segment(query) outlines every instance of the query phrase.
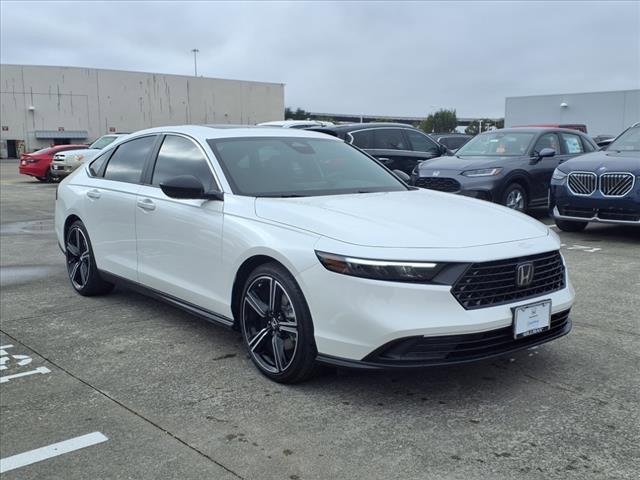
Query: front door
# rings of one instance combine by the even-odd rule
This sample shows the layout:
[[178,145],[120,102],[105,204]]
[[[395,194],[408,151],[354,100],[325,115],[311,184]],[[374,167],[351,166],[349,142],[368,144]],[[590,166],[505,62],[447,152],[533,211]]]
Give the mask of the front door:
[[166,196],[160,188],[160,184],[172,178],[183,175],[192,175],[202,182],[205,190],[218,189],[206,156],[201,147],[192,139],[177,135],[166,135],[160,148],[148,182],[138,192],[135,209],[139,282],[158,291],[214,313],[226,311],[229,299],[222,296],[220,272],[222,244],[223,202],[214,201],[177,199]]

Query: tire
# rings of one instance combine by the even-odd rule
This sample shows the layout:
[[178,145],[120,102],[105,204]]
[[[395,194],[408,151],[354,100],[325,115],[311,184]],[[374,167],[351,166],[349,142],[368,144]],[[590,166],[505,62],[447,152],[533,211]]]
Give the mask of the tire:
[[528,196],[525,188],[520,183],[512,183],[504,190],[501,203],[505,206],[524,213],[528,207]]
[[584,230],[587,226],[589,222],[575,221],[571,221],[558,219],[554,219],[557,227],[561,230],[567,232],[580,232]]
[[69,228],[65,236],[65,244],[67,271],[71,284],[75,291],[81,295],[86,296],[91,296],[102,295],[110,292],[114,286],[112,283],[104,281],[100,276],[95,260],[88,233],[83,223],[78,220],[73,223]]
[[35,177],[37,180],[43,183],[49,183],[52,181],[52,177],[50,171],[47,171],[46,175],[42,177]]
[[276,263],[269,263],[257,267],[246,280],[241,299],[240,312],[240,325],[245,345],[254,364],[263,375],[276,382],[288,384],[302,382],[315,374],[317,350],[315,345],[311,315],[302,291],[293,277],[284,267]]

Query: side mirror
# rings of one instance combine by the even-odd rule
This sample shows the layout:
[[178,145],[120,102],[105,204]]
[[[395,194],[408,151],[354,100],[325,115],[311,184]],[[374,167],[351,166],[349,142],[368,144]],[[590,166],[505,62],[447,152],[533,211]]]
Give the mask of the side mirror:
[[552,157],[556,155],[556,153],[555,149],[551,148],[543,148],[538,154],[538,158],[540,159],[544,158],[548,158]]
[[405,172],[397,169],[395,169],[391,172],[393,172],[395,176],[404,182],[407,183],[409,182],[411,177]]
[[169,197],[179,199],[193,199],[216,200],[223,200],[223,193],[218,191],[210,192],[205,192],[202,183],[196,177],[189,175],[184,175],[182,176],[174,177],[160,184],[161,190]]

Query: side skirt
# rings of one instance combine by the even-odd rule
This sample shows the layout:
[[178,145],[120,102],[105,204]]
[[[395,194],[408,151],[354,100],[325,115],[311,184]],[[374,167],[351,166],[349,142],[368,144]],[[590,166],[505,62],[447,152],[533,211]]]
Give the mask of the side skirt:
[[132,290],[155,299],[165,302],[212,323],[233,329],[235,324],[234,320],[219,314],[207,310],[152,288],[99,269],[100,276],[106,281],[126,287]]

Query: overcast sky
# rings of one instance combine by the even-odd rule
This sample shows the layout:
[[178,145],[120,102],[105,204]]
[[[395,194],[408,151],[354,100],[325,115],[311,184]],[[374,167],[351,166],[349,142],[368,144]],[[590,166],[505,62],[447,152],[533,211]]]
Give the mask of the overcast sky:
[[285,83],[286,105],[316,112],[422,116],[441,107],[456,108],[459,116],[504,116],[504,97],[526,95],[640,88],[640,2],[541,2],[321,2],[95,2],[16,2],[1,0],[1,63],[77,66],[193,75],[192,47],[199,48],[198,74],[209,77],[230,78]]

